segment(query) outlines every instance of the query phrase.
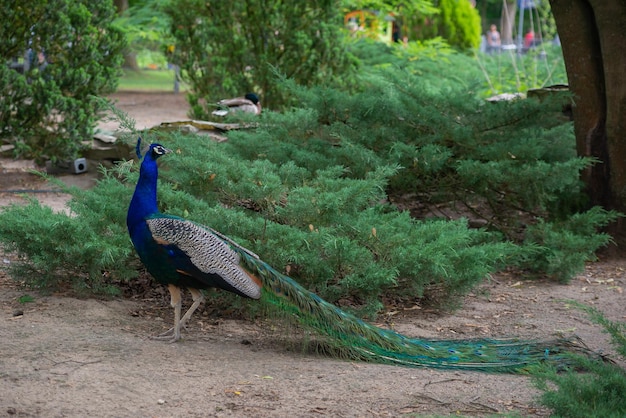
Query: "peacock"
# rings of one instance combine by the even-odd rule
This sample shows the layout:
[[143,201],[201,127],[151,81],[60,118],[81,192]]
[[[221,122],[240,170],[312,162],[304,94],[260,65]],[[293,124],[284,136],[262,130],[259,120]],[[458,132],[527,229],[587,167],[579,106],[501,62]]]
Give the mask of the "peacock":
[[[334,353],[341,353],[345,358],[406,366],[472,370],[492,372],[523,373],[541,363],[548,363],[561,368],[569,365],[572,352],[592,354],[578,339],[559,338],[546,341],[511,339],[430,340],[410,338],[395,332],[374,326],[342,310],[299,285],[296,281],[274,269],[255,254],[217,231],[182,218],[160,213],[157,204],[158,158],[172,152],[162,145],[153,142],[149,147],[141,163],[139,178],[127,214],[127,226],[134,247],[144,265],[157,282],[168,286],[174,313],[174,327],[154,338],[175,342],[181,338],[181,331],[203,300],[202,288],[218,287],[246,298],[267,300],[297,317],[304,326],[321,336]],[[182,288],[188,288],[194,302],[181,318]],[[139,138],[136,149],[138,157],[142,159]]]
[[230,113],[239,112],[244,112],[259,115],[262,109],[258,95],[254,93],[248,93],[244,96],[240,97],[220,100],[217,104],[219,108],[211,113],[214,115],[219,116],[225,116]]

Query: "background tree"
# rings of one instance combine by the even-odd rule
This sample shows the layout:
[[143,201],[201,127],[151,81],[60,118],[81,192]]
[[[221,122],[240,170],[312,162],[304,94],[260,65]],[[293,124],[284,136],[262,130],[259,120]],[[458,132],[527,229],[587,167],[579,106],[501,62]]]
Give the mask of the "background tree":
[[375,12],[383,26],[388,18],[394,18],[402,37],[406,36],[409,41],[424,40],[439,37],[444,38],[448,44],[462,50],[478,47],[480,42],[481,28],[480,15],[469,0],[458,1],[454,0],[414,0],[410,1],[394,0],[345,0],[344,5],[344,11],[361,10],[370,10]]
[[[95,2],[84,0],[51,0],[44,2],[36,0],[17,1],[0,10],[0,63],[0,140],[14,146],[14,157],[35,157],[41,160],[70,158],[76,154],[82,142],[92,135],[103,103],[93,97],[114,91],[117,85],[121,61],[121,52],[126,44],[123,33],[112,23],[116,12],[111,1]],[[23,71],[16,71],[8,66],[9,62],[24,64]]]
[[117,25],[123,29],[128,41],[128,47],[124,53],[124,69],[140,70],[141,58],[149,57],[151,62],[157,64],[161,68],[165,67],[166,63],[161,51],[162,47],[168,36],[167,32],[169,28],[167,16],[164,12],[164,5],[170,0],[136,0],[132,1],[124,0],[115,0],[119,16],[116,20]]
[[[369,11],[379,22],[377,26],[388,29],[387,24],[389,19],[394,19],[394,23],[399,32],[399,41],[405,36],[410,40],[420,39],[426,27],[431,25],[430,19],[439,12],[438,8],[434,6],[432,0],[345,0],[342,2],[343,14],[358,10]],[[391,38],[390,33],[385,33],[387,41]]]
[[276,72],[303,85],[326,83],[342,73],[342,78],[349,78],[348,71],[352,62],[345,46],[340,4],[339,0],[285,2],[276,0],[249,0],[234,2],[195,0],[173,0],[166,11],[171,19],[171,32],[175,41],[175,50],[171,58],[174,63],[180,65],[183,75],[192,85],[193,92],[190,96],[192,111],[198,118],[214,110],[211,104],[224,97],[238,96],[253,91],[260,95],[264,107],[276,109],[287,104],[287,97],[277,82]]
[[[127,49],[124,54],[124,67],[135,70],[140,70],[137,62],[137,56],[136,52],[130,49]],[[129,8],[129,0],[114,0],[114,2],[118,15],[122,16],[126,13]]]
[[[592,204],[626,212],[626,76],[624,72],[626,59],[623,49],[626,44],[626,3],[622,0],[550,0],[551,5],[561,40],[570,89],[574,95],[574,126],[578,155],[598,158],[598,163],[584,172],[583,176]],[[614,226],[613,235],[619,243],[626,243],[626,223],[623,219]]]
[[446,39],[449,44],[464,50],[478,47],[480,43],[481,31],[480,17],[477,11],[469,1],[443,0],[439,0],[435,3],[441,12],[433,17],[436,26],[439,35]]
[[514,43],[514,39],[513,35],[514,29],[517,23],[516,19],[517,13],[517,0],[507,0],[501,3],[503,4],[502,11],[500,21],[500,28],[502,43],[505,44],[510,44]]

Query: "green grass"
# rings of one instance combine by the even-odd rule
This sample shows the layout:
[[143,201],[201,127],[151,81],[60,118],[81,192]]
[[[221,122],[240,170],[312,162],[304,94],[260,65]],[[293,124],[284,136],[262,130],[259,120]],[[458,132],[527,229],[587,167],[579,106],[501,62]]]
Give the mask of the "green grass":
[[[152,92],[173,92],[174,84],[174,70],[141,70],[137,71],[129,70],[124,70],[123,74],[119,81],[119,85],[117,91],[129,91]],[[187,90],[188,86],[181,82],[180,91],[183,92]]]

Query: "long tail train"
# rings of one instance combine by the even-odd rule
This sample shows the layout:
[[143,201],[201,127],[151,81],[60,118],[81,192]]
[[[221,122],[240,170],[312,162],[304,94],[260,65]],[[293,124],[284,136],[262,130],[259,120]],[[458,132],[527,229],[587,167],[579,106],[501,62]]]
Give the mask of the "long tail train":
[[238,249],[245,266],[260,277],[265,288],[264,297],[296,316],[305,327],[310,328],[329,338],[332,348],[343,354],[348,358],[413,367],[426,367],[444,369],[458,369],[500,373],[527,373],[531,368],[543,363],[548,363],[560,369],[568,367],[572,364],[572,354],[576,353],[591,356],[596,356],[577,338],[569,339],[561,338],[543,341],[512,339],[428,340],[409,338],[401,334],[373,326],[327,302],[315,294],[305,289],[292,279],[280,273],[264,262],[245,251]]

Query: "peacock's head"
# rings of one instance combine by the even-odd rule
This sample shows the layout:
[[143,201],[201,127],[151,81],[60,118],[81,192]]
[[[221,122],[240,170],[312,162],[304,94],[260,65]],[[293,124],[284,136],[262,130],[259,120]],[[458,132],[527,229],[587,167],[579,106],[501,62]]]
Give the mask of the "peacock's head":
[[173,151],[167,148],[166,148],[160,144],[156,143],[152,143],[154,144],[151,144],[148,151],[151,155],[153,159],[157,159],[161,156],[171,152]]
[[157,143],[154,143],[149,146],[146,153],[142,153],[141,146],[142,140],[139,136],[136,145],[136,149],[135,149],[137,157],[140,159],[145,155],[149,153],[154,160],[165,154],[172,152],[171,150]]

